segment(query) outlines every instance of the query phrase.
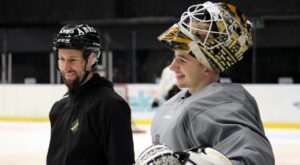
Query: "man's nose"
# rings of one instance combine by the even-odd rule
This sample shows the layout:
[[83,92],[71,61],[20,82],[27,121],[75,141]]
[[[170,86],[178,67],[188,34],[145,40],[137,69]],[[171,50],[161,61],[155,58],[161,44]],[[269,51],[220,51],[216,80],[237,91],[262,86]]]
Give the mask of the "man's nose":
[[67,60],[60,63],[60,69],[64,71],[68,71],[71,67],[71,63]]
[[173,59],[173,60],[169,67],[170,67],[170,70],[175,71],[176,67],[177,67],[175,59]]

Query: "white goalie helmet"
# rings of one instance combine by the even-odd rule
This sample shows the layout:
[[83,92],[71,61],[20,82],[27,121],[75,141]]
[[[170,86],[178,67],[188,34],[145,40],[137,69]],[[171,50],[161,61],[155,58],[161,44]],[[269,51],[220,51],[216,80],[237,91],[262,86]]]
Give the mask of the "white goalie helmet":
[[196,57],[198,61],[208,68],[221,72],[235,64],[243,58],[243,53],[250,48],[253,42],[251,24],[247,19],[245,15],[232,5],[223,3],[213,3],[208,1],[202,4],[192,5],[182,14],[179,22],[175,24],[157,38],[158,40],[173,50],[184,50]]
[[171,149],[164,145],[153,145],[143,151],[139,156],[136,161],[136,165],[232,165],[231,161],[224,155],[220,152],[212,148],[207,148],[197,147],[181,152],[173,152]]

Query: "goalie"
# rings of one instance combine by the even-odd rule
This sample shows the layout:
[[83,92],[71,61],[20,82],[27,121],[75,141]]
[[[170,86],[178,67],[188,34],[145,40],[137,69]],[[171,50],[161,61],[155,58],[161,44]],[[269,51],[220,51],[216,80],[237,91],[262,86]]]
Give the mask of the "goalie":
[[[271,145],[265,134],[258,107],[254,98],[241,84],[229,83],[224,84],[219,82],[219,74],[242,60],[244,52],[250,48],[253,42],[251,25],[244,14],[231,4],[206,2],[205,3],[190,6],[187,11],[183,13],[179,22],[175,24],[162,34],[158,38],[162,43],[174,51],[175,56],[169,68],[175,73],[176,83],[182,90],[162,105],[161,109],[156,114],[153,119],[151,130],[153,142],[156,137],[160,137],[161,143],[167,145],[172,151],[185,151],[190,148],[198,146],[208,146],[203,150],[204,155],[197,151],[196,153],[204,156],[209,151],[216,153],[222,153],[224,160],[235,165],[274,165],[274,158]],[[190,150],[190,158],[195,153]]]

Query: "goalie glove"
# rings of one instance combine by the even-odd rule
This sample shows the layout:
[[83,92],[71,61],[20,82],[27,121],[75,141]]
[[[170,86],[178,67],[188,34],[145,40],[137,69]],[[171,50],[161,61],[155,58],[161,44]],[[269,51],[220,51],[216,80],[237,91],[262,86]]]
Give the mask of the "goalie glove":
[[218,151],[212,148],[208,148],[193,148],[188,150],[184,152],[175,152],[174,155],[179,160],[182,165],[232,165],[231,161],[224,155]]

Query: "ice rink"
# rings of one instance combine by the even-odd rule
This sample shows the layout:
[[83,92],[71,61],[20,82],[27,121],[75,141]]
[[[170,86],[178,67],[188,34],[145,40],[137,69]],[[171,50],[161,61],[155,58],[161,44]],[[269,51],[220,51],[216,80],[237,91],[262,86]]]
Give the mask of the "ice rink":
[[[46,165],[46,157],[47,151],[50,135],[50,124],[47,122],[0,122],[0,165]],[[266,133],[272,144],[275,156],[276,161],[276,165],[300,165],[300,129],[291,130],[293,129],[267,129]],[[138,128],[145,131],[145,133],[134,133],[134,141],[136,156],[145,148],[151,145],[150,136],[150,130],[149,126],[138,126]]]

